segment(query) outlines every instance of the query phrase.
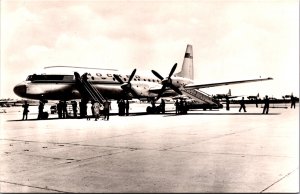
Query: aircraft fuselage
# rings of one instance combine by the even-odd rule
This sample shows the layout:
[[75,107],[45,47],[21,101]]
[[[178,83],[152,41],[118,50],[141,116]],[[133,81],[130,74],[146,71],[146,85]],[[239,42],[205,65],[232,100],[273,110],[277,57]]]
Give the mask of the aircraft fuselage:
[[[49,73],[37,74],[29,75],[27,79],[21,83],[14,87],[14,92],[19,96],[24,98],[33,99],[60,100],[64,100],[79,99],[82,97],[80,93],[76,84],[75,76],[70,73],[66,74],[62,73],[53,74],[55,73]],[[122,74],[116,70],[106,71],[108,70],[100,71],[88,71],[88,81],[104,96],[109,99],[119,99],[124,93],[120,83],[114,78],[113,74],[118,75],[125,84],[128,79],[129,75]],[[132,87],[140,99],[141,98],[155,98],[158,93],[158,89],[161,88],[161,81],[155,77],[150,75],[135,75],[131,83]],[[176,77],[172,77],[172,83],[177,87],[181,87],[187,84],[192,83],[192,81],[186,78]],[[171,90],[165,91],[163,96],[174,96],[179,95]],[[78,71],[76,68],[68,72],[73,72]]]

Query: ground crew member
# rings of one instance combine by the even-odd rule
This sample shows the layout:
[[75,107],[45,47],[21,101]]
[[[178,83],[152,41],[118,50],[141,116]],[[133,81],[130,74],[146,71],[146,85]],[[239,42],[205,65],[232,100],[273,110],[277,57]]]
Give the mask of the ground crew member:
[[68,117],[67,108],[67,102],[65,101],[63,101],[62,106],[62,114],[63,112],[62,116],[63,118],[67,118]]
[[164,115],[165,112],[165,102],[162,98],[161,100],[161,110]]
[[292,95],[291,96],[291,109],[293,106],[295,110],[295,108],[296,104],[295,106],[296,102],[296,98]]
[[38,118],[36,119],[42,119],[43,118],[43,114],[44,104],[42,100],[40,100],[38,108]]
[[179,108],[179,113],[182,114],[183,114],[184,104],[182,99],[180,99]]
[[109,120],[109,116],[111,107],[111,102],[107,100],[105,100],[104,103],[104,121],[105,119]]
[[267,95],[266,96],[264,100],[264,104],[263,113],[261,114],[266,114],[264,113],[268,114],[269,108],[269,99]]
[[24,107],[23,111],[23,115],[22,120],[24,120],[26,118],[27,121],[28,111],[29,113],[28,107],[29,109],[29,105],[26,100],[23,106],[22,104],[23,109]]
[[57,103],[57,108],[58,116],[61,120],[62,117],[62,113],[63,105],[62,101],[59,101],[58,105]]
[[72,101],[72,105],[74,118],[77,118],[77,102],[76,101]]
[[175,105],[175,111],[177,115],[179,112],[179,104],[178,100],[176,100]]
[[245,105],[244,97],[242,97],[242,100],[240,102],[240,107],[239,111],[240,113],[241,109],[243,109],[245,113],[246,111],[247,113]]
[[226,110],[229,111],[230,109],[229,105],[230,103],[229,98],[230,97],[226,96]]
[[126,100],[125,107],[126,112],[126,116],[130,115],[129,114],[129,102],[130,101]]

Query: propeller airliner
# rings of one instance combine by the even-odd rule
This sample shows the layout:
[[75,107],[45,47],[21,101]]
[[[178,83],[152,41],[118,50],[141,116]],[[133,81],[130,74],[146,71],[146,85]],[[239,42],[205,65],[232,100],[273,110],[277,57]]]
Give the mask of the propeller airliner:
[[177,63],[174,64],[169,74],[165,77],[156,71],[151,69],[152,74],[139,72],[135,69],[129,74],[113,69],[79,67],[65,66],[55,66],[45,67],[43,73],[29,75],[26,80],[15,86],[13,90],[15,94],[23,98],[42,100],[61,100],[66,101],[74,99],[78,99],[89,98],[89,96],[84,94],[79,85],[77,80],[80,79],[80,75],[84,76],[86,80],[96,91],[102,95],[104,99],[111,99],[115,100],[136,98],[141,100],[145,99],[152,102],[162,97],[189,96],[200,103],[209,104],[216,104],[214,98],[198,89],[220,86],[253,82],[272,80],[274,78],[265,78],[215,83],[202,84],[198,84],[194,80],[193,55],[192,45],[187,45],[181,70],[176,74]]

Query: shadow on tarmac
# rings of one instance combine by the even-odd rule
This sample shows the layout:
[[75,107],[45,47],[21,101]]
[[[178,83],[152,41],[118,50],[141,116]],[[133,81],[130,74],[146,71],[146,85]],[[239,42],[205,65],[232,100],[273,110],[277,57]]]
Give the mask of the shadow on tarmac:
[[[208,112],[200,112],[202,113],[196,112],[189,112],[186,114],[176,114],[173,112],[166,113],[162,114],[151,114],[154,115],[163,115],[163,117],[177,116],[192,115],[245,115],[262,115],[260,116],[269,115],[280,115],[280,113],[271,113],[267,114],[257,113],[251,113],[245,112],[233,113],[227,112],[229,113],[221,113],[217,111],[213,112],[211,111]],[[120,117],[125,117],[140,116],[149,115],[148,113],[144,112],[137,112],[133,113],[130,113],[129,116],[122,116]],[[57,120],[74,119],[87,119],[78,117],[77,118],[69,117],[69,118],[62,119],[64,118],[56,118],[40,119],[40,121],[47,120]],[[7,120],[7,122],[11,122],[28,121],[39,121],[38,119],[34,118],[35,119],[31,119],[23,120],[21,119]],[[118,114],[117,113],[113,113],[109,115],[112,116],[118,116]],[[102,117],[100,117],[100,120],[102,120]]]
[[164,115],[167,116],[176,116],[191,115],[245,115],[243,116],[248,115],[263,115],[261,116],[268,115],[280,115],[280,113],[270,113],[266,114],[258,113],[250,113],[246,112],[236,113],[203,113],[205,112],[201,113],[189,112],[186,114],[181,114],[175,115],[177,114]]

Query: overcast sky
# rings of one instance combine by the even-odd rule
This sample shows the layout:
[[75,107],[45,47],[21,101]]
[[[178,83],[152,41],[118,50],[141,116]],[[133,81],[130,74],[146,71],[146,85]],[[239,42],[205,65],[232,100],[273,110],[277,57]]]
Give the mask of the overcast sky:
[[178,63],[177,72],[180,69],[187,44],[193,44],[195,79],[202,83],[206,83],[264,77],[274,77],[273,81],[217,87],[204,90],[210,94],[226,93],[230,87],[233,95],[268,95],[276,97],[293,93],[299,97],[299,0],[262,0],[205,0],[191,1],[187,0],[167,1],[103,1],[97,0],[89,1],[57,0],[47,1],[29,0],[25,1],[1,0],[1,98],[7,97],[18,98],[13,92],[13,87],[25,79],[29,75],[46,66],[57,65],[127,69],[131,70],[135,68],[139,71],[150,71],[154,69],[164,76],[168,74],[174,63]]

